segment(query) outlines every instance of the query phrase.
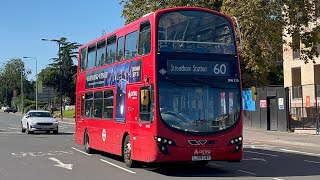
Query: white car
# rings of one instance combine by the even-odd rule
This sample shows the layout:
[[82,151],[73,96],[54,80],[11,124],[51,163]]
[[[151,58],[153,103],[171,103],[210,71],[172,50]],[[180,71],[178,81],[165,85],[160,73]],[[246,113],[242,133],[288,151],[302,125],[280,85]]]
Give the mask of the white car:
[[58,134],[58,121],[53,117],[49,111],[39,110],[30,110],[24,115],[21,121],[21,132],[25,132],[29,134],[33,133],[35,131],[45,131],[46,133],[50,133],[50,131],[53,131],[54,134]]

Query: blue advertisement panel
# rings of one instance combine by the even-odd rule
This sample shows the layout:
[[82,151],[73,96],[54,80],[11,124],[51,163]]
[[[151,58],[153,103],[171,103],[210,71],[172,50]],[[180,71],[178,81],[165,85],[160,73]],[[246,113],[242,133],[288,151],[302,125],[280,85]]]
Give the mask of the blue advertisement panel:
[[134,61],[125,63],[115,66],[102,69],[92,72],[86,73],[86,88],[94,88],[107,86],[111,86],[116,85],[116,121],[124,121],[125,117],[125,107],[126,87],[127,83],[137,82],[141,82],[141,60]]
[[252,91],[250,90],[243,90],[242,97],[243,106],[243,110],[251,111],[255,111],[255,101],[252,100]]

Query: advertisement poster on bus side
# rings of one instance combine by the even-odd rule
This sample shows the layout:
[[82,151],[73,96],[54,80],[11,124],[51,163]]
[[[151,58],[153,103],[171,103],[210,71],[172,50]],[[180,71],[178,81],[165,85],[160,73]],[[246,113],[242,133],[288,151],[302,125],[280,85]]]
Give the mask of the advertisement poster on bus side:
[[138,61],[133,61],[110,67],[92,72],[86,73],[86,89],[90,88],[94,88],[107,86],[111,86],[116,85],[116,121],[124,121],[125,117],[125,109],[126,101],[125,103],[126,91],[126,87],[127,83],[140,82],[141,80],[141,60],[136,60]]

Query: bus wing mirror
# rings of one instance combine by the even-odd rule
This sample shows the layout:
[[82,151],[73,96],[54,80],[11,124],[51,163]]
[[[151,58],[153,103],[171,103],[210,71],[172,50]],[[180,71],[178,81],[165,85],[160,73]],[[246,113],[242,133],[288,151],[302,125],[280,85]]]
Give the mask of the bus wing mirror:
[[141,104],[144,105],[148,105],[149,103],[149,91],[147,90],[141,90]]

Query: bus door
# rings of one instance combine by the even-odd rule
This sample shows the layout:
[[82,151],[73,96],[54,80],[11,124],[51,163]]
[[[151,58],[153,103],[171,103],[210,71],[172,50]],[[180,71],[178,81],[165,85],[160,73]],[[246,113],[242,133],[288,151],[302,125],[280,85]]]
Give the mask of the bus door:
[[[141,86],[136,89],[134,89],[138,91],[138,98],[134,103],[137,110],[134,116],[135,123],[132,126],[132,131],[134,135],[135,139],[133,148],[134,146],[133,156],[134,156],[140,159],[143,158],[148,158],[146,156],[142,157],[141,158],[141,154],[146,154],[144,153],[150,152],[151,146],[147,146],[149,145],[151,140],[153,140],[153,136],[155,128],[153,123],[154,115],[154,95],[153,86],[149,85],[144,85],[146,86]],[[147,161],[147,159],[143,160]]]

